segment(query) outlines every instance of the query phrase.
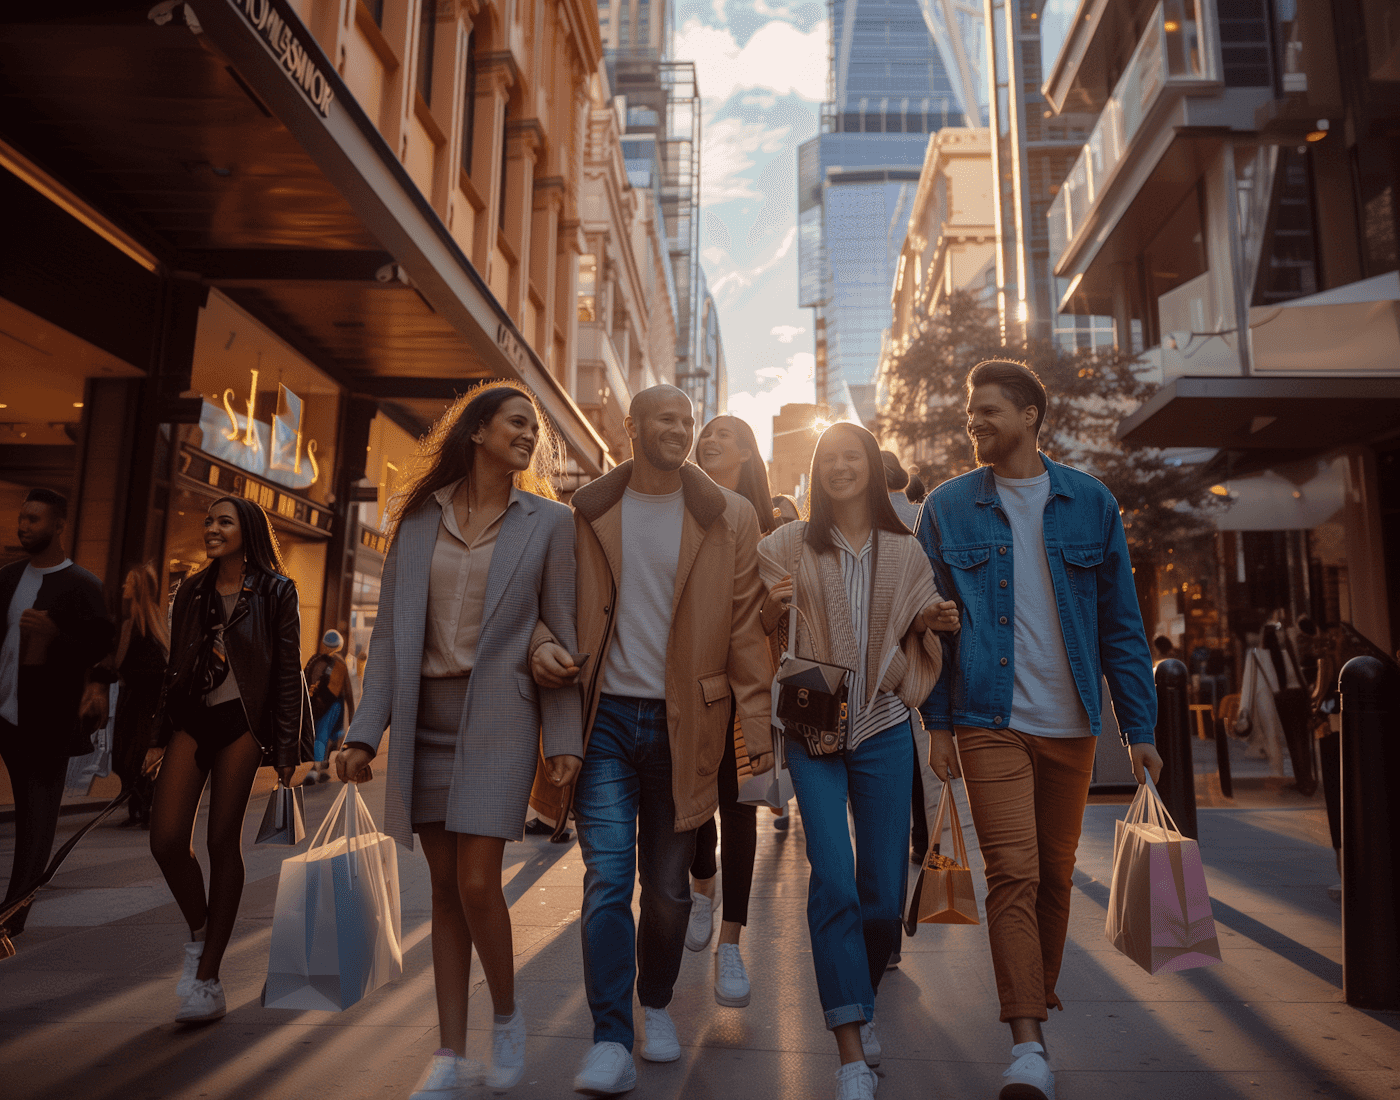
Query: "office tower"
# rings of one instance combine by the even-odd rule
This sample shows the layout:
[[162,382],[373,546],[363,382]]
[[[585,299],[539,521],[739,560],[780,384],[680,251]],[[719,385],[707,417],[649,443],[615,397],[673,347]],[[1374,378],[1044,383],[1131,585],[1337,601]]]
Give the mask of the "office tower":
[[989,37],[988,59],[993,90],[988,102],[994,168],[998,185],[995,195],[999,234],[997,268],[998,309],[1006,338],[1053,338],[1067,347],[1110,345],[1114,339],[1110,317],[1061,314],[1057,310],[1068,289],[1068,281],[1054,277],[1047,214],[1096,120],[1091,112],[1072,110],[1057,114],[1042,92],[1042,84],[1055,62],[1064,26],[1075,19],[1079,0],[987,0],[986,15]]
[[966,45],[978,41],[973,8],[945,0],[830,0],[831,52],[829,59],[829,100],[822,109],[821,133],[798,149],[799,305],[813,308],[817,347],[816,396],[818,403],[835,403],[848,388],[858,416],[873,423],[874,384],[883,333],[889,324],[891,287],[930,132],[981,117],[980,56]]

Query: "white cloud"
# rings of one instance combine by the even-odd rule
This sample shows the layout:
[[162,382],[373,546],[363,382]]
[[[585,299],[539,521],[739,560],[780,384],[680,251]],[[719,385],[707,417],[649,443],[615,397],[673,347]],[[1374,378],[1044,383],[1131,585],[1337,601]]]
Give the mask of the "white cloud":
[[701,192],[704,205],[709,206],[740,198],[760,198],[751,179],[744,175],[756,164],[755,155],[760,153],[772,155],[784,148],[791,127],[768,127],[758,122],[746,122],[737,118],[726,118],[706,125],[702,139],[702,175]]
[[[695,61],[700,94],[708,102],[723,102],[740,90],[761,89],[780,95],[794,94],[815,103],[825,99],[828,40],[827,20],[819,20],[808,33],[779,18],[762,25],[741,48],[729,28],[711,27],[692,17],[676,33],[673,57]],[[765,5],[764,15],[774,12]]]
[[728,398],[728,412],[745,420],[753,429],[761,453],[771,458],[772,450],[772,419],[784,404],[814,402],[814,354],[800,351],[787,359],[785,368],[763,368],[758,372],[760,379],[773,381],[773,386],[755,393],[749,392],[731,393]]
[[791,226],[773,255],[761,263],[747,270],[730,272],[711,285],[710,292],[717,302],[721,302],[722,292],[732,287],[739,290],[752,286],[756,280],[776,267],[791,251],[796,238],[796,226]]
[[[776,337],[780,343],[791,344],[796,336],[805,332],[805,327],[786,325],[777,325],[770,330],[770,334]],[[759,371],[761,378],[765,371]]]
[[701,257],[711,265],[716,266],[727,257],[726,251],[718,247],[710,246],[701,250]]

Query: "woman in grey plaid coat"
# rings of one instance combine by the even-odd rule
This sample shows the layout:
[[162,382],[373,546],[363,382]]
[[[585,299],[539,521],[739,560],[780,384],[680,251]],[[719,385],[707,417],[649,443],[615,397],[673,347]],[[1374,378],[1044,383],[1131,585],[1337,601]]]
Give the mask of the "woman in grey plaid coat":
[[576,646],[574,528],[570,508],[556,501],[549,477],[560,449],[529,391],[512,383],[488,383],[457,399],[422,442],[416,474],[391,505],[391,545],[386,558],[362,697],[336,766],[342,780],[364,781],[386,727],[391,726],[385,830],[408,847],[419,834],[432,881],[432,942],[441,1045],[413,1097],[429,1100],[481,1082],[482,1066],[464,1057],[472,945],[476,945],[496,1012],[491,1065],[486,1084],[508,1088],[524,1073],[525,1026],[514,996],[512,931],[500,879],[505,841],[522,837],[527,802],[542,747],[551,781],[571,784],[583,755],[581,702],[577,688],[538,689],[528,669],[530,634],[541,620],[572,650]]

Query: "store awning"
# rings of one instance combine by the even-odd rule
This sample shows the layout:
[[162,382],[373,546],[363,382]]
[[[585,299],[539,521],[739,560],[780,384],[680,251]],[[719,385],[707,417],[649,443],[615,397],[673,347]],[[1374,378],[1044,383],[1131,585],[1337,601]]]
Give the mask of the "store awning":
[[[408,408],[426,425],[444,401],[482,377],[518,377],[535,391],[581,468],[596,476],[613,464],[605,442],[533,351],[285,0],[194,0],[163,26],[150,21],[151,0],[92,0],[30,7],[0,23],[0,137],[71,189],[149,249],[164,271],[217,286],[348,389]],[[278,49],[264,36],[276,15]]]
[[1119,424],[1116,437],[1131,446],[1216,448],[1224,450],[1269,451],[1291,454],[1316,453],[1353,443],[1364,443],[1387,432],[1400,431],[1400,377],[1180,377],[1164,385],[1157,394]]

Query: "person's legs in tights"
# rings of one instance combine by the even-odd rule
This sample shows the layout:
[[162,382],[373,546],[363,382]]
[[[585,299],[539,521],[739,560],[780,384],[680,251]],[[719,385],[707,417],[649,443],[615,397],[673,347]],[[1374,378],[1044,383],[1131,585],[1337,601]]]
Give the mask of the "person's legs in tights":
[[496,1015],[509,1018],[515,1011],[513,936],[509,909],[504,898],[501,872],[505,842],[502,838],[469,834],[455,834],[457,842],[457,880],[461,896],[460,900],[471,938],[481,962]]
[[193,850],[193,829],[200,801],[208,775],[196,763],[196,742],[183,731],[174,734],[165,752],[155,784],[150,821],[150,849],[195,940],[200,938],[207,922],[208,913],[203,872]]
[[250,732],[245,732],[237,741],[221,750],[215,758],[210,775],[210,795],[207,828],[207,842],[210,864],[207,925],[204,948],[196,976],[199,980],[217,979],[221,962],[233,930],[245,881],[245,872],[242,849],[242,832],[254,778],[263,756],[261,747]]
[[[27,735],[7,721],[0,732],[0,751],[10,777],[15,805],[15,850],[7,890],[2,908],[16,900],[42,877],[48,863],[55,836],[67,767],[67,758],[61,754],[36,748],[33,735]],[[9,921],[9,930],[13,935],[23,930],[30,907],[24,907]]]
[[472,940],[464,912],[458,881],[457,835],[446,832],[442,822],[417,825],[419,840],[429,869],[431,889],[431,947],[439,1025],[439,1046],[464,1057],[468,1009]]

